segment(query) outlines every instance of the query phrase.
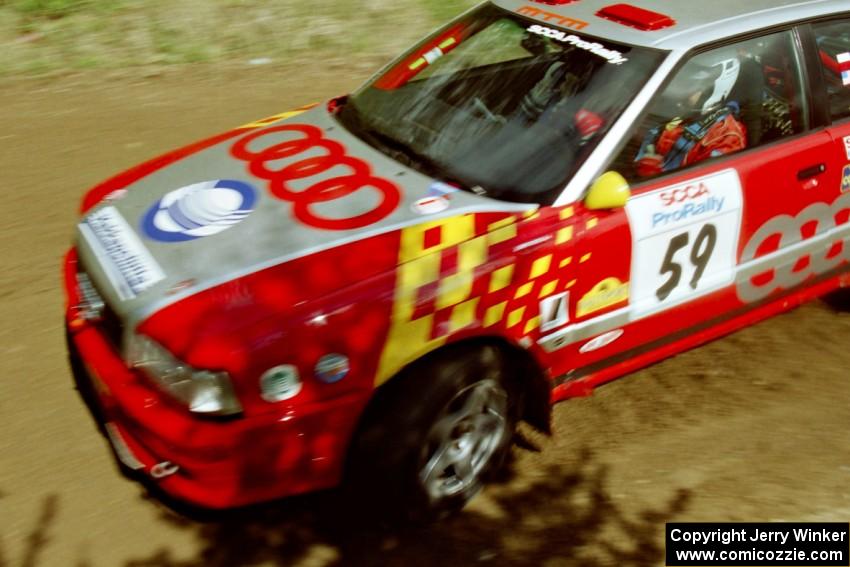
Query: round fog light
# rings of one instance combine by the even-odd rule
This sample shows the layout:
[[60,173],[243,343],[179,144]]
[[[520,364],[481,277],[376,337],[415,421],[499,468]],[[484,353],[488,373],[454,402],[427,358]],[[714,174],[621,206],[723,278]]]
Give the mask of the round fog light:
[[300,392],[302,387],[297,368],[292,365],[282,365],[267,370],[262,376],[260,380],[261,396],[263,400],[271,403],[278,402],[290,399],[294,397]]

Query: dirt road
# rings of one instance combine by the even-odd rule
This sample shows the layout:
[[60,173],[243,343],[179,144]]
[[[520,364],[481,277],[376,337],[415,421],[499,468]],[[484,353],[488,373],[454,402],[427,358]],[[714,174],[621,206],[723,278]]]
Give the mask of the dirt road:
[[850,520],[850,348],[850,316],[816,303],[625,378],[598,391],[593,397],[559,405],[555,412],[555,438],[540,441],[543,453],[517,452],[510,479],[484,493],[464,515],[429,529],[390,535],[336,523],[333,496],[308,497],[203,523],[177,516],[121,476],[71,384],[64,354],[59,266],[74,224],[76,206],[84,189],[115,172],[165,150],[251,120],[347,91],[358,81],[332,69],[317,78],[315,69],[168,72],[149,78],[88,75],[58,80],[21,81],[0,85],[0,179],[2,183],[0,310],[0,566],[192,566],[369,564],[382,565],[662,565],[664,521]]

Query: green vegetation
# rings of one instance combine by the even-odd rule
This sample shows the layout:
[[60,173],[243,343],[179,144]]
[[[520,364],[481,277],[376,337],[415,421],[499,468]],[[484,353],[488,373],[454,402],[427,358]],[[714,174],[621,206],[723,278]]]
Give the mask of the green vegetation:
[[370,64],[395,54],[434,27],[475,4],[476,0],[398,0],[390,4],[379,0],[274,0],[28,0],[0,0],[0,75],[94,68],[111,68],[204,62],[271,60],[275,62],[324,60],[341,66]]

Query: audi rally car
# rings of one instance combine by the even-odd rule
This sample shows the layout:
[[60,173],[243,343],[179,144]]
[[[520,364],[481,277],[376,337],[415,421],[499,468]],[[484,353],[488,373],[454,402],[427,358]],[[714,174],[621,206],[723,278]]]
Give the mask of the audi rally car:
[[260,120],[155,159],[93,188],[84,199],[75,241],[64,263],[69,345],[73,367],[121,462],[177,499],[210,508],[229,508],[343,484],[379,506],[425,516],[464,505],[508,451],[518,420],[548,432],[550,403],[587,394],[604,382],[850,283],[850,11],[842,0],[782,0],[610,3],[605,0],[497,0],[483,3],[430,36],[349,96]]

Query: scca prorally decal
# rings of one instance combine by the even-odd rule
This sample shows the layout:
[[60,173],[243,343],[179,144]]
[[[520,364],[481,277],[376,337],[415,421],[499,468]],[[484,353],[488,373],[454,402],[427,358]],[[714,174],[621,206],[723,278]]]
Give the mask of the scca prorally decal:
[[[314,228],[328,230],[351,230],[366,227],[387,217],[397,208],[401,200],[400,188],[390,181],[373,175],[368,164],[357,158],[347,155],[344,146],[338,142],[324,138],[322,130],[315,126],[298,124],[273,127],[249,134],[235,143],[231,151],[235,157],[248,162],[249,170],[253,175],[269,182],[269,190],[275,197],[293,203],[293,215],[301,222]],[[311,208],[316,205],[343,198],[362,190],[370,190],[379,194],[379,202],[369,211],[352,217],[330,218],[316,214]],[[289,184],[294,181],[312,178],[339,167],[350,169],[350,174],[321,179],[303,190],[294,190]],[[274,143],[256,151],[251,149],[251,144],[259,144],[272,135],[285,133],[300,134],[298,138]],[[271,165],[306,153],[317,148],[326,151],[324,155],[310,157],[276,168]]]
[[659,197],[666,210],[655,212],[652,216],[652,228],[660,227],[708,214],[724,212],[725,197],[714,197],[708,187],[703,181],[692,185],[686,185],[660,193]]
[[579,49],[587,51],[604,59],[609,63],[615,65],[621,65],[629,61],[618,51],[605,48],[601,43],[595,42],[587,41],[577,36],[555,29],[540,25],[531,25],[527,30],[528,32],[569,44]]
[[217,234],[240,222],[252,212],[256,199],[256,191],[249,183],[233,180],[219,180],[198,183],[175,190],[168,193],[147,210],[142,219],[142,231],[149,239],[168,243],[189,241]]
[[[835,218],[841,213],[850,209],[850,194],[844,194],[830,205],[823,203],[812,204],[796,216],[782,215],[769,220],[756,231],[744,249],[737,278],[737,292],[740,299],[745,302],[759,301],[782,289],[789,289],[800,284],[811,276],[825,273],[850,260],[850,223],[836,225]],[[758,258],[756,256],[762,246],[777,235],[781,238],[778,250]],[[817,232],[815,236],[803,240],[802,232],[804,227],[812,223],[817,224]],[[842,249],[836,251],[836,244],[843,243]],[[771,276],[763,281],[761,275]],[[802,260],[810,260],[800,267]]]
[[643,317],[713,292],[734,283],[743,210],[743,199],[740,181],[735,170],[726,170],[706,176],[634,196],[628,201],[626,209],[633,238],[633,247],[629,296],[633,316]]

